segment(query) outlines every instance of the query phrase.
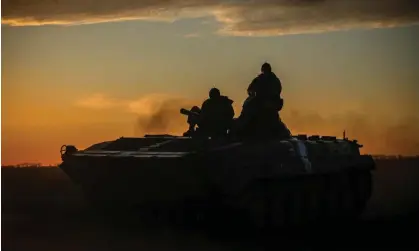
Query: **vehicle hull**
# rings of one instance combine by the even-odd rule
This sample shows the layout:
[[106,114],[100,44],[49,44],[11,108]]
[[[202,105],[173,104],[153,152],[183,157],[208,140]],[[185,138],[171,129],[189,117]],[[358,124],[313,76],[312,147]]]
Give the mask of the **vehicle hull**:
[[[304,224],[338,217],[351,218],[358,216],[363,210],[371,195],[372,190],[371,172],[376,167],[370,155],[350,154],[322,154],[312,155],[305,153],[308,149],[314,151],[311,143],[294,139],[286,140],[274,140],[267,142],[219,142],[214,144],[206,142],[197,143],[193,140],[178,137],[161,140],[136,151],[123,147],[118,151],[106,144],[98,144],[96,148],[92,148],[63,156],[63,163],[59,166],[75,183],[81,185],[88,200],[99,209],[120,209],[152,207],[161,210],[183,209],[194,215],[220,215],[219,209],[233,212],[236,216],[241,215],[252,224],[260,227]],[[193,144],[194,152],[183,146]],[[169,145],[166,149],[162,143]]]

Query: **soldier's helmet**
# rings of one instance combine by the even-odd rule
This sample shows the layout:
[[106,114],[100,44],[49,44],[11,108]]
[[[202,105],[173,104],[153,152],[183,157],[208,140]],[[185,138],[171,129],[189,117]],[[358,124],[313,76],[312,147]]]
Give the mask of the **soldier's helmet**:
[[268,73],[272,71],[271,65],[269,63],[265,62],[261,67],[261,72],[266,73]]
[[220,96],[221,94],[220,95],[220,90],[217,88],[212,88],[209,92],[209,98],[216,98]]
[[191,112],[199,113],[201,110],[198,106],[194,106],[191,108]]

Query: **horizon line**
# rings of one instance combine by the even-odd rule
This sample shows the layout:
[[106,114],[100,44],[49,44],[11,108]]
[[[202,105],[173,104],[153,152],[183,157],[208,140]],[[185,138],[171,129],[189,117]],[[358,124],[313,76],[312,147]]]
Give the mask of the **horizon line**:
[[[60,163],[56,164],[52,164],[32,163],[18,163],[20,164],[15,164],[1,165],[1,168],[38,168],[53,167],[57,167],[61,164]],[[401,155],[403,154],[398,155],[394,155],[376,154],[364,154],[366,155],[370,155],[375,159],[407,159],[418,158],[419,160],[419,155]]]

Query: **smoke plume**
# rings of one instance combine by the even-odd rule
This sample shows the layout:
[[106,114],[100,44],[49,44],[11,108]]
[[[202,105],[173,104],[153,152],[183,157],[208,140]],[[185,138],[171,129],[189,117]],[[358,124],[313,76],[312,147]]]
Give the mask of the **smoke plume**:
[[194,105],[199,105],[199,103],[195,103],[191,100],[186,99],[182,98],[176,98],[170,97],[165,99],[155,100],[150,103],[146,110],[143,109],[137,118],[136,127],[135,131],[136,135],[152,134],[180,134],[187,130],[188,126],[186,122],[187,118],[183,115],[179,113],[181,108],[190,109]]

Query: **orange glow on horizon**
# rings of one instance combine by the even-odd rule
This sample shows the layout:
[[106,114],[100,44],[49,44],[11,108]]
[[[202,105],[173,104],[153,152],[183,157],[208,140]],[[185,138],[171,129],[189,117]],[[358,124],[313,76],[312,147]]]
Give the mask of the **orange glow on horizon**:
[[[246,88],[258,73],[263,62],[268,61],[283,84],[284,108],[280,116],[293,134],[341,136],[344,129],[350,139],[357,139],[363,146],[362,153],[397,155],[419,155],[419,118],[417,113],[419,88],[417,84],[419,59],[411,53],[418,50],[419,26],[400,27],[391,29],[355,30],[262,38],[220,36],[217,32],[223,28],[216,20],[185,19],[181,22],[166,23],[136,21],[67,26],[44,26],[18,27],[2,26],[2,76],[1,80],[2,102],[2,165],[29,163],[56,164],[60,162],[59,148],[66,143],[82,149],[99,142],[116,139],[122,136],[142,136],[147,133],[168,133],[180,135],[187,129],[186,117],[179,113],[179,109],[199,105],[207,98],[209,89],[215,86],[234,101],[236,117],[240,114],[242,103],[247,96]],[[189,39],[184,35],[196,33],[200,35]],[[245,28],[237,23],[236,28]],[[253,23],[247,23],[256,29]]]

